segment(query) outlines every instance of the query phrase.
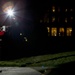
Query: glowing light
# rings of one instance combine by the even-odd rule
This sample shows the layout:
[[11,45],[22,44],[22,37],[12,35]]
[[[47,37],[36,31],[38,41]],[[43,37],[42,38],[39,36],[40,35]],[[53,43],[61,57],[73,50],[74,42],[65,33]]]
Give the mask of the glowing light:
[[70,31],[72,31],[71,28]]
[[52,36],[57,36],[57,28],[52,28],[51,31]]
[[53,5],[52,10],[54,13],[55,11],[55,7]]
[[64,10],[67,12],[67,9]]
[[47,27],[48,33],[50,32],[50,27]]
[[72,28],[67,28],[67,36],[71,36],[72,34]]
[[0,39],[1,42],[3,40],[1,39]]
[[55,20],[55,17],[52,17],[52,22],[56,21]]
[[55,9],[53,9],[53,12],[55,12]]
[[20,36],[22,36],[22,33],[20,33]]
[[7,13],[9,16],[13,16],[14,13],[13,10],[12,11],[11,9],[7,11]]
[[24,38],[27,43],[28,40],[25,36]]

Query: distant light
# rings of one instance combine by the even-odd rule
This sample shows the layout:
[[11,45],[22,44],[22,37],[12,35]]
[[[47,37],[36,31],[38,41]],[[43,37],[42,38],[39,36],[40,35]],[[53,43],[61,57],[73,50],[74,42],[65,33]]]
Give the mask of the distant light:
[[48,33],[50,33],[50,27],[47,27]]
[[70,31],[72,31],[71,28]]
[[6,32],[6,27],[4,26],[2,26],[4,32],[5,30]]
[[67,12],[67,9],[64,10]]
[[0,39],[1,42],[3,40],[1,39]]
[[53,12],[55,12],[55,9],[53,9]]
[[20,33],[20,36],[22,36],[22,33]]
[[52,22],[56,21],[55,20],[55,17],[52,17]]
[[27,43],[28,40],[25,36],[24,38]]
[[13,16],[14,12],[13,14],[13,10],[9,9],[7,12],[7,13],[9,16]]
[[54,13],[55,11],[55,7],[53,5],[52,10]]
[[73,11],[73,9],[70,9],[70,11]]
[[55,36],[58,36],[56,34],[55,32]]

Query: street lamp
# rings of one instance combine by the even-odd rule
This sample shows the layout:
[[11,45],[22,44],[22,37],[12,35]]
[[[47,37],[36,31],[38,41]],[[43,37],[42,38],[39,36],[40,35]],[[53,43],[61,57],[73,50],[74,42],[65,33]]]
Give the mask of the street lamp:
[[10,8],[7,12],[8,17],[9,16],[13,16],[14,14],[13,10],[11,9]]

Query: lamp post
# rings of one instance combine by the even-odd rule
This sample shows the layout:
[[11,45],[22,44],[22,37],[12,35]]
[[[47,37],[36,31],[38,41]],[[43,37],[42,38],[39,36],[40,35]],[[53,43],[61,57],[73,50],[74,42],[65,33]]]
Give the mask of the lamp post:
[[[6,17],[10,17],[10,18],[14,16],[14,12],[13,9],[14,5],[12,1],[9,1],[5,3],[2,5],[3,14],[4,13],[8,16]],[[2,40],[3,42],[2,37],[3,37],[5,33],[7,28],[11,26],[2,25],[0,28],[0,61],[2,56],[1,54],[3,53],[1,53],[2,47]]]

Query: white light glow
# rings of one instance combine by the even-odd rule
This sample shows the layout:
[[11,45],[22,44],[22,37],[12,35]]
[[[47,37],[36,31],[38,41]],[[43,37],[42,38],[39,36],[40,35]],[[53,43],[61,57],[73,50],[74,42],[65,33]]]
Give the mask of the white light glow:
[[12,11],[11,9],[7,11],[7,13],[9,16],[13,16],[14,14],[13,9]]

